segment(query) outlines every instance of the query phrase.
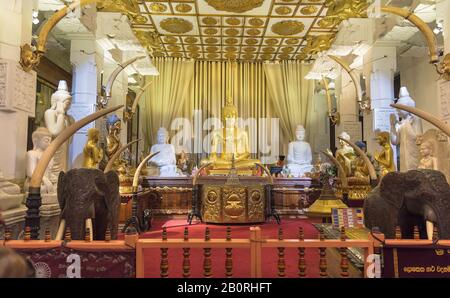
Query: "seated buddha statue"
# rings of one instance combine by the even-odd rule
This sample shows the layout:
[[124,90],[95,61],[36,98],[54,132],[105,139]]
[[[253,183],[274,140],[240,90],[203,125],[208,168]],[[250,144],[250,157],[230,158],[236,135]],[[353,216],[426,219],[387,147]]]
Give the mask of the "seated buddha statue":
[[83,150],[84,158],[83,167],[88,168],[98,168],[98,166],[100,162],[103,158],[103,150],[98,147],[99,135],[100,131],[96,128],[90,128],[88,131],[88,140]]
[[211,153],[209,157],[202,160],[200,164],[212,163],[213,169],[212,173],[227,174],[228,172],[222,170],[228,170],[231,168],[233,157],[235,167],[242,172],[245,170],[249,170],[255,167],[255,163],[259,163],[259,160],[250,158],[248,134],[245,130],[241,129],[237,126],[237,121],[238,113],[237,108],[232,104],[232,99],[228,99],[226,105],[222,111],[222,120],[225,126],[223,128],[215,130],[211,133]]
[[382,131],[378,133],[376,139],[379,145],[381,146],[382,150],[374,153],[374,158],[378,164],[380,171],[381,178],[390,172],[394,172],[396,170],[394,162],[394,157],[393,150],[390,143],[390,137],[389,132]]
[[311,172],[313,167],[311,163],[312,161],[312,157],[311,148],[310,144],[304,141],[306,131],[302,125],[298,125],[296,129],[296,141],[289,143],[288,150],[287,163],[288,161],[287,167],[290,173],[295,177],[300,177],[304,176],[306,172]]
[[[344,170],[347,177],[349,177],[353,176],[352,165],[356,157],[356,155],[352,147],[348,145],[348,144],[341,140],[339,140],[339,143],[340,147],[336,152],[335,156],[337,160],[342,166]],[[350,135],[345,132],[340,133],[340,137],[346,140],[350,140]]]
[[[370,178],[369,177],[369,170],[367,165],[364,160],[361,156],[357,156],[354,160],[352,165],[352,169],[354,174],[354,177],[366,179]],[[361,141],[354,142],[363,152],[367,154],[367,147],[365,143]]]

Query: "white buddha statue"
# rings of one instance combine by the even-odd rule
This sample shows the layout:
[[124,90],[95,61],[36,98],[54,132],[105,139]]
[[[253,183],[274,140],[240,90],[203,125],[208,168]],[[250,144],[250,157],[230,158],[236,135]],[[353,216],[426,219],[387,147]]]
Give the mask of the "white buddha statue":
[[295,177],[299,177],[304,176],[306,172],[311,172],[313,167],[311,163],[312,163],[312,156],[310,144],[304,141],[305,135],[305,130],[302,125],[298,125],[296,129],[296,137],[297,141],[291,142],[289,143],[287,161],[287,168],[290,174]]
[[[68,91],[67,82],[65,81],[60,81],[59,84],[58,89],[51,97],[51,108],[45,111],[44,115],[45,125],[54,139],[67,127],[74,123],[73,117],[67,114],[67,113],[71,106],[72,102],[72,97]],[[53,179],[57,179],[60,171],[68,171],[68,147],[70,140],[64,143],[57,151],[54,156],[54,162],[51,171],[53,174]],[[52,180],[53,184],[57,182],[56,180]]]
[[[25,191],[28,191],[28,186],[31,178],[36,167],[44,152],[50,144],[52,140],[52,135],[47,128],[43,127],[39,127],[33,132],[32,137],[33,145],[33,149],[27,152],[26,157],[26,173],[27,179],[25,183]],[[53,164],[53,160],[51,160],[46,170],[42,179],[41,188],[41,194],[56,194],[56,187],[52,181],[55,180],[51,171],[50,170]]]
[[7,181],[3,175],[2,171],[0,169],[0,212],[19,207],[23,200],[24,196],[19,186],[11,182]]
[[161,127],[157,133],[157,143],[151,147],[151,153],[160,152],[156,156],[152,157],[149,162],[154,165],[158,167],[159,171],[159,176],[164,177],[170,177],[179,176],[179,173],[177,171],[176,160],[175,147],[171,144],[167,144],[168,138],[168,133],[165,128]]
[[[419,161],[420,155],[416,142],[417,137],[422,134],[422,127],[421,120],[417,117],[408,112],[401,110],[397,110],[398,117],[401,118],[399,122],[394,114],[391,114],[390,121],[391,119],[391,130],[390,128],[391,144],[400,146],[400,171],[404,172],[413,169],[417,169]],[[406,106],[415,107],[415,101],[410,97],[406,87],[401,87],[399,97],[397,104],[408,105]]]

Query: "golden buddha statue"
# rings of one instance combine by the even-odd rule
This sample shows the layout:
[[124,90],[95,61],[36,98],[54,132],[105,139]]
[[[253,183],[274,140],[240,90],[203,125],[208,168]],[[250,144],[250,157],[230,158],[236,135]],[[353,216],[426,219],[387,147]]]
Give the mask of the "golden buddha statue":
[[377,162],[379,166],[380,172],[381,177],[385,176],[387,173],[396,171],[395,170],[394,157],[393,150],[390,143],[390,136],[389,132],[382,131],[378,133],[376,139],[378,143],[383,149],[379,152],[375,152],[374,158]]
[[230,97],[222,111],[222,120],[225,126],[224,128],[213,131],[211,137],[212,141],[211,146],[211,155],[201,161],[201,164],[212,163],[213,169],[210,173],[217,174],[228,174],[229,170],[231,168],[233,157],[236,169],[240,172],[246,174],[252,174],[251,169],[255,168],[255,163],[260,163],[259,160],[250,158],[248,135],[246,131],[237,127],[237,121],[238,113],[237,109],[233,104]]
[[[352,165],[356,157],[356,155],[352,147],[351,148],[348,144],[341,140],[339,140],[339,142],[340,148],[336,151],[335,156],[337,160],[342,166],[344,170],[347,177],[351,177],[353,176],[353,172]],[[342,132],[340,135],[341,138],[348,140],[350,140],[350,136],[347,132]]]
[[83,167],[88,168],[98,168],[98,166],[100,162],[103,158],[103,150],[98,147],[99,135],[99,130],[95,128],[90,128],[88,131],[88,140],[83,150],[84,159],[83,166]]

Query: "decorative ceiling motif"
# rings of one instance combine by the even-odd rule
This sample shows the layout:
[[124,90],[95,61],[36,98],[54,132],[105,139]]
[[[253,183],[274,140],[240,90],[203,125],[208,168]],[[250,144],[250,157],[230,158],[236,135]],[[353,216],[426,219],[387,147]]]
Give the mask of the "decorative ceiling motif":
[[[366,9],[369,5],[366,0],[351,1],[347,0],[160,0],[156,1],[146,0],[104,0],[98,4],[99,11],[118,11],[125,10],[125,14],[129,17],[133,30],[141,43],[152,50],[152,55],[160,57],[178,57],[213,60],[223,60],[234,59],[248,61],[296,59],[300,60],[313,59],[317,53],[329,49],[337,32],[337,27],[342,21],[351,17],[366,17]],[[159,36],[159,45],[155,41],[155,36]]]

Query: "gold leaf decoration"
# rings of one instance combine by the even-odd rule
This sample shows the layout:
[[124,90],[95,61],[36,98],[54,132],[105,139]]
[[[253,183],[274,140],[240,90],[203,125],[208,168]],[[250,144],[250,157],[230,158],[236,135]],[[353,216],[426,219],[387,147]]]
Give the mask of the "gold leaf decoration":
[[265,53],[273,53],[275,52],[275,48],[271,47],[265,47],[261,50]]
[[301,53],[297,55],[296,58],[296,59],[301,60],[305,60],[307,57],[307,55],[303,53]]
[[202,23],[209,26],[217,25],[218,22],[217,19],[216,19],[212,17],[206,17],[202,19]]
[[261,54],[260,57],[261,59],[265,60],[269,60],[273,57],[272,56],[271,54]]
[[256,27],[260,27],[264,25],[265,24],[264,20],[257,18],[253,18],[249,20],[249,24],[252,26]]
[[166,36],[165,38],[164,36],[164,41],[167,43],[175,43],[179,40],[175,37],[171,36]]
[[294,49],[293,47],[285,47],[280,50],[284,53],[289,53],[295,50]]
[[149,6],[150,10],[153,12],[164,12],[168,9],[167,8],[164,4],[158,3],[151,3]]
[[208,28],[204,30],[204,33],[207,35],[214,35],[218,33],[218,29],[214,28]]
[[244,57],[242,58],[249,60],[254,59],[255,56],[252,54],[245,54],[241,56]]
[[265,44],[270,45],[275,45],[279,43],[279,40],[278,39],[270,38],[271,39],[267,39],[263,42],[265,42]]
[[296,38],[289,38],[291,39],[287,39],[286,42],[285,40],[286,44],[293,45],[298,44],[300,40]]
[[253,36],[258,36],[261,32],[261,30],[253,28],[251,29],[249,29],[246,31],[248,35]]
[[230,53],[226,53],[224,56],[229,59],[236,59],[237,55],[234,53],[228,52]]
[[160,24],[161,28],[168,32],[176,34],[183,34],[189,32],[193,30],[193,24],[185,19],[173,17],[171,18],[167,18],[161,21]]
[[186,49],[192,52],[196,52],[200,50],[200,47],[195,45],[190,45],[186,47]]
[[171,45],[167,46],[167,48],[168,50],[173,52],[180,51],[181,49],[181,47],[177,45]]
[[351,18],[367,18],[367,11],[370,4],[367,0],[352,1],[344,0],[326,0],[324,5],[328,8],[326,15],[323,19],[319,21],[319,25],[323,28],[327,28],[336,26],[340,24],[344,20]]
[[238,13],[242,13],[251,10],[260,6],[263,4],[264,0],[205,0],[208,4],[217,10]]
[[183,54],[179,52],[173,52],[175,53],[171,53],[170,56],[173,57],[179,58],[183,57]]
[[206,38],[205,41],[205,43],[211,44],[218,43],[219,40],[216,38]]
[[300,12],[304,15],[310,15],[316,13],[318,11],[317,7],[312,5],[307,5],[309,6],[305,6],[300,9]]
[[244,47],[243,50],[245,52],[255,52],[257,49],[254,47]]
[[335,38],[335,34],[323,34],[321,35],[309,36],[306,38],[307,44],[303,49],[302,47],[302,52],[308,55],[311,55],[316,54],[320,52],[328,50],[331,46]]
[[303,23],[299,21],[289,20],[285,20],[276,23],[272,25],[271,30],[276,34],[284,36],[287,36],[301,33],[304,29],[304,27],[305,27]]
[[191,11],[192,10],[192,6],[189,5],[184,3],[179,3],[181,4],[176,5],[175,9],[177,9],[175,10],[181,13],[186,13]]
[[207,48],[206,46],[206,51],[210,53],[212,52],[216,52],[220,49],[218,47],[214,46],[208,46]]
[[219,57],[220,56],[216,53],[209,53],[208,55],[207,53],[207,58],[211,59],[215,59]]
[[245,38],[245,43],[249,45],[254,45],[258,44],[258,40],[254,38],[247,38],[246,40]]
[[292,13],[292,9],[288,6],[280,6],[275,9],[275,12],[280,15],[286,15]]
[[286,54],[279,54],[278,57],[280,59],[285,60],[290,58],[290,55]]
[[188,37],[184,39],[184,42],[191,44],[196,43],[198,42],[198,38],[194,37]]
[[120,13],[126,12],[134,14],[136,14],[140,13],[140,8],[137,2],[136,2],[132,0],[119,0],[121,1],[113,0],[104,0],[98,3],[97,4],[97,8],[99,11],[110,12],[122,12]]
[[233,45],[238,43],[238,39],[234,38],[227,38],[225,41],[226,44]]
[[239,49],[236,47],[232,46],[229,46],[225,47],[225,50],[228,52],[235,52]]
[[188,55],[192,58],[196,58],[200,57],[200,54],[198,53],[191,53]]
[[225,22],[229,25],[234,26],[236,26],[240,24],[241,22],[241,20],[237,18],[233,17],[231,18],[227,18]]
[[239,34],[239,30],[232,28],[227,29],[225,30],[225,34],[229,36],[237,36]]

